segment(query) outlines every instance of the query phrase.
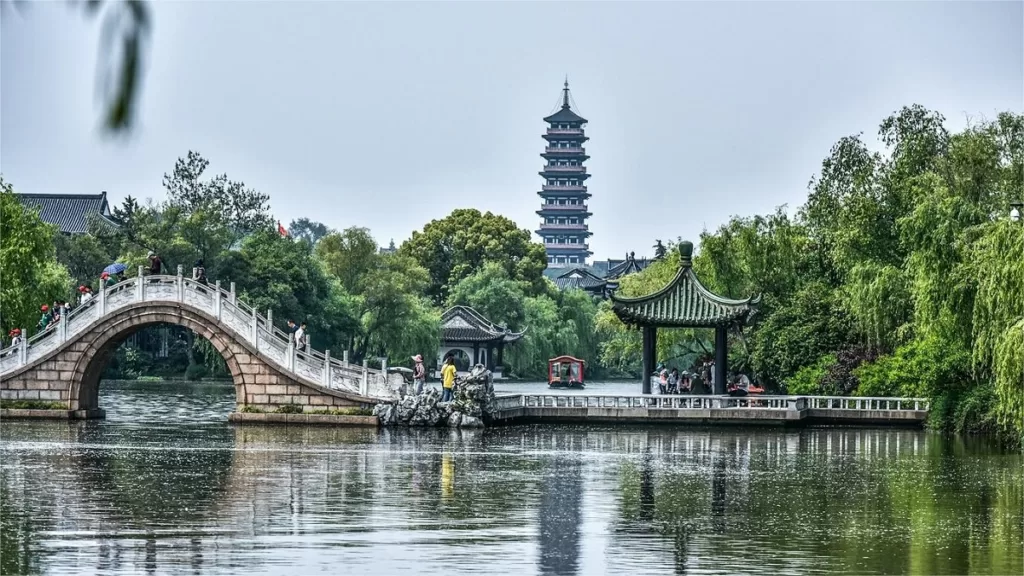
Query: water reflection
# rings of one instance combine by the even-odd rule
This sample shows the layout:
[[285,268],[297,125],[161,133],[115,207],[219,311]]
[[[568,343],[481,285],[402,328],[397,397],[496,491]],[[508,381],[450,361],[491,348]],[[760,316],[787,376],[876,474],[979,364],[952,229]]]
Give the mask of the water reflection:
[[1024,460],[979,440],[961,441],[908,430],[816,429],[798,431],[591,427],[515,427],[482,431],[353,429],[227,426],[223,419],[233,403],[231,387],[183,388],[179,385],[107,385],[101,395],[110,419],[95,423],[2,422],[0,452],[0,573],[306,573],[343,567],[351,574],[507,572],[529,574],[837,573],[858,574],[927,573],[1020,574],[1024,569]]

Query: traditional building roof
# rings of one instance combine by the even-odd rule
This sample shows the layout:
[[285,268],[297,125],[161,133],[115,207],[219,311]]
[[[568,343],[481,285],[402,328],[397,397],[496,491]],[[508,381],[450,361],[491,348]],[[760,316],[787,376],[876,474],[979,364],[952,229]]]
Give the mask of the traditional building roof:
[[641,271],[647,267],[649,263],[645,257],[639,261],[635,258],[635,252],[630,252],[624,260],[612,265],[610,259],[609,262],[610,265],[605,276],[608,280],[616,279],[629,274]]
[[543,119],[546,123],[576,123],[583,124],[588,121],[574,112],[571,108],[569,101],[569,89],[567,79],[566,79],[563,90],[563,98],[562,107],[553,114]]
[[56,225],[62,233],[73,234],[80,234],[88,232],[89,222],[89,217],[94,214],[98,215],[103,222],[115,227],[119,227],[118,223],[112,219],[106,197],[106,191],[98,194],[17,194],[18,198],[25,206],[40,209],[40,218],[45,222]]
[[446,342],[492,342],[501,341],[509,343],[519,340],[525,332],[513,332],[506,327],[495,325],[469,306],[456,305],[443,312],[442,319],[442,340]]
[[582,267],[576,267],[563,272],[554,278],[553,281],[560,290],[580,289],[590,291],[598,291],[603,290],[607,283],[604,279],[596,275]]
[[756,310],[760,296],[739,300],[727,299],[714,294],[701,284],[692,269],[692,243],[682,241],[679,245],[680,259],[680,269],[674,278],[663,288],[652,294],[635,298],[623,298],[612,295],[613,311],[626,324],[665,327],[711,327],[745,322]]

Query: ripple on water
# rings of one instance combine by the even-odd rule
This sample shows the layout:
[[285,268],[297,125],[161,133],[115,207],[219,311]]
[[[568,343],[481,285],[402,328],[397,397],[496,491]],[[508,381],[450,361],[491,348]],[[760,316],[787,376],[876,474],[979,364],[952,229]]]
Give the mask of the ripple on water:
[[800,430],[519,426],[481,431],[348,429],[229,426],[224,419],[235,404],[231,385],[197,386],[181,383],[104,383],[100,402],[109,413],[106,422],[0,422],[2,573],[115,574],[190,572],[209,574],[291,574],[338,570],[353,574],[455,574],[480,572],[528,574],[763,574],[1024,573],[1024,482],[1021,455],[1004,454],[986,444],[966,443],[908,430],[816,429]]

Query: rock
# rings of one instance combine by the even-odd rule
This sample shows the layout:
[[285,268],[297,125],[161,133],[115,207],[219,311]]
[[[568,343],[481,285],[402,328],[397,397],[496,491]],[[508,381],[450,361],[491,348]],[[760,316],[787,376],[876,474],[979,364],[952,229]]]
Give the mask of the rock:
[[453,412],[448,419],[447,423],[449,427],[455,428],[460,427],[463,416],[460,412]]
[[460,427],[465,428],[483,428],[485,423],[479,418],[467,415],[463,415],[461,420]]
[[493,381],[491,373],[478,363],[472,370],[468,376],[457,383],[453,401],[448,403],[440,403],[441,392],[436,388],[428,388],[421,394],[404,394],[400,400],[378,404],[374,408],[374,412],[382,426],[400,425],[417,426],[441,426],[473,428],[483,427],[494,401]]

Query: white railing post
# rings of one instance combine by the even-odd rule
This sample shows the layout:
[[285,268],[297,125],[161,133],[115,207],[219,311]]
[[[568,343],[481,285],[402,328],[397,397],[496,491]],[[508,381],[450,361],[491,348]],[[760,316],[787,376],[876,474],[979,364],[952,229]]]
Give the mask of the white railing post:
[[293,338],[289,337],[286,352],[288,363],[288,367],[290,371],[295,372],[296,356],[296,346]]
[[273,316],[272,309],[268,308],[266,317],[266,321],[267,329],[271,336],[275,335],[274,334],[273,327]]
[[331,384],[332,375],[330,350],[325,350],[324,355],[324,372],[323,376],[322,381],[325,387],[330,388]]
[[58,333],[57,335],[58,339],[58,343],[64,343],[67,339],[67,326],[68,322],[67,318],[62,317],[58,325]]
[[222,294],[220,284],[220,280],[215,281],[214,304],[214,315],[219,322],[221,320],[222,298]]
[[138,269],[138,273],[136,281],[137,282],[136,289],[136,300],[140,302],[145,301],[145,293],[143,277],[144,271],[144,267],[139,265]]
[[368,381],[369,376],[368,367],[368,360],[364,357],[362,368],[362,374],[360,386],[360,392],[363,396],[367,395],[369,382]]
[[349,363],[349,354],[347,349],[343,351],[343,361],[342,359],[343,364],[347,367]]
[[183,266],[179,264],[177,267],[177,275],[176,279],[177,295],[177,300],[181,303],[184,299],[184,285],[183,270]]
[[251,323],[251,341],[257,352],[259,351],[258,338],[258,317],[257,313],[254,308],[252,312]]
[[27,363],[27,342],[29,333],[26,328],[22,328],[21,333],[21,338],[19,344],[18,357],[19,355],[19,365],[23,365]]
[[384,358],[381,358],[382,365],[381,366],[381,372],[386,376],[387,373],[388,359],[387,357],[382,357]]
[[102,279],[101,281],[97,295],[98,297],[98,317],[105,315],[106,309],[106,288]]
[[229,301],[232,305],[236,305],[236,286],[235,282],[231,282],[230,285]]

